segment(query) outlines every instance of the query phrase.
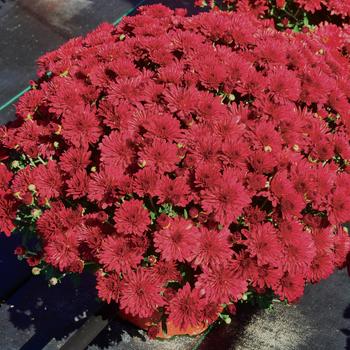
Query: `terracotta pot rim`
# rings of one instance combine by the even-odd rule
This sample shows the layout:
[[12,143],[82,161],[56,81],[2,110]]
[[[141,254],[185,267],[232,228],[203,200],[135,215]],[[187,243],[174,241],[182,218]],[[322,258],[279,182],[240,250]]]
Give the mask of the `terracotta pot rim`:
[[210,325],[209,323],[203,323],[193,327],[191,326],[186,328],[182,330],[177,327],[170,321],[166,320],[166,332],[163,331],[162,324],[161,315],[159,312],[155,312],[151,317],[146,318],[142,318],[128,314],[122,310],[118,309],[118,313],[121,318],[129,322],[137,327],[146,331],[153,326],[158,326],[159,330],[155,337],[160,340],[168,340],[178,336],[187,336],[194,337],[200,335],[208,329]]

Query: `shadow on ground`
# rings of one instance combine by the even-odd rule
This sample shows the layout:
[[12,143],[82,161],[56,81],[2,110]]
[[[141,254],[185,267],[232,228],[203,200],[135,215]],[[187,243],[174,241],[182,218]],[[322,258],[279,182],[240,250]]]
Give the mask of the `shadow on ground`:
[[[347,337],[346,340],[346,344],[345,348],[346,350],[350,350],[350,326],[349,324],[349,328],[341,329],[341,332]],[[350,303],[345,310],[343,316],[346,319],[350,320]]]
[[95,282],[93,276],[83,275],[79,281],[68,277],[64,279],[62,283],[54,287],[49,288],[44,278],[38,277],[32,278],[7,300],[0,308],[0,350],[34,350],[43,349],[48,342],[53,339],[63,339],[80,327],[92,313],[93,313],[100,307],[100,303],[96,300],[96,292],[94,286]]

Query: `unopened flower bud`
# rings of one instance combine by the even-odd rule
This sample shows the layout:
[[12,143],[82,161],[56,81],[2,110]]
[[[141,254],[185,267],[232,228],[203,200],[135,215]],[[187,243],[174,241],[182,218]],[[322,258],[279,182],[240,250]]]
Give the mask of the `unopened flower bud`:
[[157,224],[162,228],[164,229],[169,227],[170,225],[170,220],[169,216],[165,214],[161,214],[158,218],[157,220]]
[[300,150],[300,147],[296,144],[293,145],[293,150],[297,152]]
[[49,283],[52,287],[53,286],[57,285],[58,281],[59,280],[55,277],[51,277],[53,278],[50,278]]
[[146,165],[146,161],[144,160],[138,163],[138,164],[140,168],[144,168]]
[[33,204],[33,195],[31,193],[27,193],[23,196],[22,200],[24,204],[29,205]]
[[33,184],[29,184],[28,186],[28,190],[32,192],[35,192],[36,190],[36,186]]
[[199,210],[197,208],[193,207],[192,206],[189,210],[189,216],[192,218],[197,218],[199,214]]
[[18,256],[20,256],[24,255],[26,250],[25,247],[21,246],[19,246],[14,250],[14,254]]
[[19,161],[15,160],[11,163],[11,168],[15,168],[13,169],[19,168],[20,164]]
[[35,218],[39,218],[41,216],[42,212],[40,209],[33,209],[31,212],[32,217]]
[[151,266],[155,265],[157,261],[157,257],[153,255],[150,255],[148,258],[148,260]]
[[37,267],[33,267],[32,270],[32,274],[35,275],[39,275],[41,273],[41,269]]

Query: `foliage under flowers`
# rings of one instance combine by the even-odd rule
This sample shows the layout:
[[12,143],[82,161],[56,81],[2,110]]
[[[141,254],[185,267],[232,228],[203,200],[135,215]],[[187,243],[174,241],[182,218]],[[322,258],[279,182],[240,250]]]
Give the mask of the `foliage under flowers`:
[[343,268],[350,246],[349,236],[341,225],[350,219],[350,104],[350,73],[347,53],[348,33],[326,24],[312,33],[286,33],[268,27],[269,23],[246,14],[213,12],[187,18],[184,10],[173,10],[157,5],[141,8],[139,15],[124,19],[117,28],[105,23],[84,38],[77,38],[39,59],[39,80],[32,83],[32,90],[23,96],[17,106],[17,120],[0,129],[0,229],[9,236],[14,229],[28,228],[40,238],[40,245],[18,249],[17,253],[43,270],[53,267],[64,273],[81,272],[92,265],[96,272],[98,293],[101,299],[118,303],[121,309],[134,316],[149,317],[157,311],[181,328],[215,321],[224,308],[233,311],[235,303],[252,295],[272,295],[293,302],[303,294],[305,282],[316,282],[329,276],[335,268]]

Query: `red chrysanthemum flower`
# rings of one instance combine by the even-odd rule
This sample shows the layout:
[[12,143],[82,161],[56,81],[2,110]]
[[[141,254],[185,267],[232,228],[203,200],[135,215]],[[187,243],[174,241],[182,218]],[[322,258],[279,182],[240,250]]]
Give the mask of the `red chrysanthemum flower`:
[[2,194],[0,192],[0,232],[4,232],[6,236],[10,236],[12,232],[15,228],[16,227],[14,222],[16,218],[17,211],[19,204],[14,197],[10,194],[6,193]]
[[333,259],[333,255],[332,253],[320,252],[319,254],[318,252],[312,261],[309,270],[307,274],[307,280],[313,283],[319,282],[320,280],[328,278],[333,272],[335,267],[334,264]]
[[133,200],[123,202],[123,203],[115,212],[114,218],[115,224],[117,231],[126,234],[130,233],[141,236],[146,230],[147,232],[148,227],[151,222],[148,210],[143,206],[143,202],[139,200],[131,199]]
[[136,156],[134,144],[130,135],[117,132],[118,131],[113,131],[109,135],[104,137],[101,142],[99,148],[101,151],[101,159],[105,166],[109,167],[113,167],[118,166],[124,168],[124,169],[131,165],[135,159]]
[[198,289],[191,290],[189,283],[186,283],[184,287],[178,291],[176,295],[171,300],[171,302],[167,308],[167,312],[169,315],[168,320],[172,322],[177,327],[181,329],[185,329],[190,326],[193,327],[201,323],[203,319],[202,313],[204,306],[204,300],[200,298]]
[[210,301],[209,300],[204,304],[203,308],[203,312],[202,317],[203,321],[207,323],[207,324],[211,324],[215,322],[218,318],[219,315],[222,311],[222,306],[216,302]]
[[336,232],[334,236],[334,262],[335,266],[339,268],[343,268],[345,265],[347,257],[350,253],[350,237],[347,229],[343,228],[345,227],[338,226],[336,230]]
[[36,89],[29,91],[20,98],[16,106],[16,112],[21,118],[26,119],[31,119],[38,108],[43,101],[43,97],[44,97],[43,91]]
[[177,119],[173,118],[171,114],[164,114],[162,115],[154,116],[148,123],[146,126],[147,131],[146,136],[152,139],[155,137],[169,141],[176,141],[180,138],[182,134],[179,121]]
[[134,190],[139,196],[143,196],[150,195],[151,197],[155,196],[157,191],[158,185],[160,179],[160,175],[153,169],[147,167],[137,172],[134,176],[133,186]]
[[173,282],[175,281],[180,282],[181,280],[181,275],[179,271],[177,269],[176,263],[173,261],[158,261],[151,269],[152,273],[157,280],[158,281],[163,285],[168,283],[169,282]]
[[349,221],[350,215],[350,203],[348,195],[344,190],[343,188],[337,188],[331,196],[330,202],[329,205],[329,218],[331,223],[334,224],[341,224],[346,222]]
[[153,143],[144,147],[139,153],[139,160],[140,164],[147,166],[152,167],[156,169],[160,172],[170,172],[176,168],[176,164],[181,160],[177,155],[178,150],[175,144],[170,143],[159,139],[154,139]]
[[301,88],[300,85],[300,81],[294,72],[284,68],[279,68],[281,69],[276,69],[271,72],[268,76],[268,88],[271,96],[277,103],[281,102],[285,102],[286,100],[297,101],[300,95]]
[[281,235],[281,239],[283,246],[283,254],[284,268],[288,271],[294,273],[298,273],[301,275],[305,274],[310,266],[315,255],[316,251],[313,240],[311,234],[306,231],[303,231],[301,226],[296,222],[284,222],[280,224]]
[[271,223],[265,223],[261,224],[256,224],[249,229],[251,230],[243,230],[242,232],[246,239],[241,242],[247,246],[247,250],[250,254],[252,256],[257,258],[258,265],[263,266],[261,265],[269,264],[273,266],[277,266],[280,264],[280,260],[282,256],[282,246],[277,234],[276,230]]
[[218,183],[212,188],[206,189],[201,192],[202,202],[201,202],[203,209],[209,213],[214,213],[215,219],[223,225],[228,225],[232,222],[235,222],[238,216],[242,214],[242,209],[249,204],[251,200],[242,184],[234,178],[224,173],[224,174]]
[[210,230],[202,226],[199,230],[199,234],[196,240],[196,244],[194,247],[194,258],[193,263],[198,266],[199,264],[202,268],[209,267],[213,268],[223,266],[229,263],[233,254],[232,247],[232,243],[230,242],[231,236],[229,231],[224,229],[220,231],[214,230]]
[[220,303],[227,303],[230,301],[236,301],[240,299],[242,295],[246,292],[248,286],[246,280],[240,277],[235,270],[231,264],[225,264],[227,265],[209,269],[204,269],[203,273],[199,275],[197,281],[196,286],[209,300],[214,301]]
[[189,114],[196,111],[196,107],[195,98],[198,93],[196,89],[192,88],[186,89],[172,86],[163,93],[167,103],[167,106],[172,113],[176,113],[181,119],[185,119]]
[[174,179],[171,179],[166,176],[162,176],[158,184],[158,187],[156,192],[158,196],[158,203],[170,203],[176,206],[185,207],[189,203],[190,189],[188,185],[186,180],[187,180],[185,176],[179,176]]
[[67,151],[62,154],[59,161],[59,165],[62,170],[70,174],[73,174],[79,170],[84,170],[88,166],[90,162],[91,152],[83,148],[69,148]]
[[298,299],[302,296],[304,289],[305,282],[303,276],[296,274],[286,273],[278,282],[273,288],[275,293],[279,295],[281,300],[287,299],[290,302],[296,301]]
[[252,280],[252,284],[254,287],[261,288],[266,288],[264,287],[272,288],[278,283],[281,278],[283,274],[283,271],[279,268],[274,267],[267,265],[263,265],[265,266],[257,266],[256,271],[256,275],[255,273]]
[[103,240],[101,245],[101,249],[98,255],[99,260],[101,264],[103,264],[108,271],[121,272],[127,272],[132,268],[137,266],[142,259],[143,249],[134,245],[132,241],[128,238],[124,237],[109,236]]
[[115,167],[107,169],[103,169],[98,173],[92,173],[89,181],[88,192],[88,199],[92,201],[96,201],[100,203],[102,208],[112,205],[117,200],[118,194],[117,192],[120,181],[123,176],[119,169]]
[[0,163],[0,194],[3,193],[7,192],[7,191],[9,188],[11,180],[13,176],[13,175],[7,168],[5,164]]
[[67,191],[67,195],[72,196],[73,199],[77,199],[86,196],[88,192],[88,188],[89,180],[86,170],[80,169],[71,178],[66,181],[66,183],[68,187]]
[[55,161],[50,160],[47,164],[43,165],[43,163],[33,170],[34,184],[42,198],[56,198],[60,196],[62,190],[63,182],[59,168]]
[[45,210],[36,222],[37,232],[46,239],[44,240],[50,240],[53,236],[67,232],[68,230],[72,230],[80,226],[82,222],[82,218],[81,207],[75,210],[70,208],[65,208],[62,202],[53,202],[50,209]]
[[86,147],[89,143],[93,143],[97,142],[100,136],[102,131],[99,125],[99,121],[97,118],[94,110],[87,106],[83,108],[77,108],[70,112],[66,112],[62,120],[62,130],[61,132],[64,138],[72,144],[77,147],[83,146]]
[[143,268],[139,268],[135,271],[131,271],[131,270],[124,274],[120,289],[120,307],[125,310],[126,313],[143,318],[149,317],[160,307],[164,306],[165,302],[161,295],[162,287],[160,283],[156,280],[149,270]]
[[98,293],[99,298],[106,301],[108,304],[112,302],[110,301],[118,302],[120,297],[120,293],[121,281],[119,275],[115,273],[108,274],[98,273],[96,278],[97,282],[97,286],[96,286]]
[[161,253],[163,259],[167,261],[176,260],[182,262],[192,257],[195,244],[196,244],[196,236],[195,234],[196,230],[193,226],[192,222],[179,217],[172,220],[168,228],[163,229],[159,231],[155,232],[153,240],[157,252]]
[[46,262],[56,267],[61,271],[82,272],[84,265],[82,261],[79,256],[78,245],[79,244],[78,237],[75,230],[70,230],[65,233],[58,233],[47,242],[44,246],[44,257]]

